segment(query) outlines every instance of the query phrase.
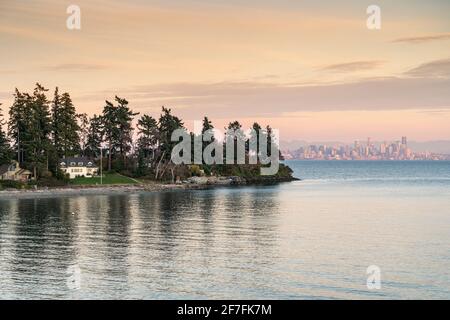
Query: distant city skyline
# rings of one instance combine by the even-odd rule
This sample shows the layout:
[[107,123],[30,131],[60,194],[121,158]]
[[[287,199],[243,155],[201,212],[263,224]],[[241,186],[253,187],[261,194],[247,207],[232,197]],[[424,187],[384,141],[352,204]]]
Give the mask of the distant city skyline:
[[408,145],[408,137],[402,136],[400,140],[376,142],[369,137],[365,140],[355,140],[352,145],[339,143],[331,143],[331,145],[323,144],[309,144],[295,149],[287,149],[282,147],[282,151],[283,157],[287,160],[291,159],[314,160],[450,160],[450,153],[439,153],[428,151],[422,152],[418,152],[412,149]]
[[[431,140],[421,141],[415,138],[411,140],[408,136],[408,143],[412,149],[418,152],[430,152],[444,154],[450,154],[450,139],[446,140]],[[282,150],[296,150],[302,147],[310,145],[351,145],[357,140],[364,141],[368,138],[362,138],[360,139],[353,139],[349,141],[337,140],[306,140],[302,139],[286,140],[281,139],[280,144]],[[397,141],[398,139],[389,138],[391,139],[373,139],[373,142],[378,145],[385,141]]]

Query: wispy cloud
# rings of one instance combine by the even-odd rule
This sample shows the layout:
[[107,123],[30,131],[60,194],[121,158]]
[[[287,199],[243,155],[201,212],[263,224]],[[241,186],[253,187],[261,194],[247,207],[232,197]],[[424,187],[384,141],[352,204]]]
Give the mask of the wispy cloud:
[[426,42],[442,40],[449,40],[450,38],[450,33],[444,33],[442,34],[438,34],[423,36],[408,37],[395,39],[391,42],[398,43],[405,43],[418,44]]
[[126,96],[134,108],[142,112],[155,112],[163,105],[172,107],[185,119],[195,119],[205,114],[219,118],[225,118],[234,115],[259,117],[266,116],[270,117],[283,115],[291,112],[310,111],[330,111],[357,110],[362,111],[379,110],[444,109],[450,108],[450,79],[432,78],[387,78],[378,80],[365,80],[353,83],[326,85],[285,85],[273,83],[247,82],[193,83],[179,83],[141,86],[132,88],[99,92],[77,98],[77,101],[94,102],[100,106],[105,98],[112,97],[116,94]]
[[429,77],[446,78],[450,78],[450,58],[447,59],[437,60],[425,63],[418,66],[406,72],[405,75],[409,76],[418,77]]
[[370,61],[356,61],[344,63],[336,64],[329,65],[322,68],[321,69],[325,71],[336,72],[340,73],[353,72],[370,70],[378,67],[384,64],[385,62],[386,61],[372,60]]

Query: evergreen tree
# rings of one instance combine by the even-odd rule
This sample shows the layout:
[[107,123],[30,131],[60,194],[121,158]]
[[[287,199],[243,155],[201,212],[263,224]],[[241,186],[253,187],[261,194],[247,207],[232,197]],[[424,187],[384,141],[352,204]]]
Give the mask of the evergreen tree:
[[[259,147],[260,142],[260,138],[259,136],[262,129],[262,127],[256,122],[255,121],[253,125],[252,126],[252,130],[253,128],[251,139],[254,139],[256,142],[256,155],[258,155],[260,150],[259,151],[260,145]],[[248,149],[247,147],[247,151],[249,151]]]
[[155,174],[155,179],[159,179],[164,177],[165,171],[170,167],[172,174],[172,180],[174,180],[174,167],[175,167],[171,161],[171,154],[173,147],[179,142],[172,142],[171,139],[172,133],[177,129],[184,129],[184,125],[181,119],[171,114],[171,109],[166,108],[162,106],[162,113],[159,119],[158,124],[160,133],[160,137],[158,155],[159,160],[156,167]]
[[18,153],[18,159],[21,164],[25,163],[27,167],[32,168],[35,180],[38,175],[38,171],[48,170],[49,154],[51,147],[50,135],[52,128],[49,107],[50,103],[46,96],[47,89],[37,83],[32,95],[20,92],[17,88],[14,95],[14,102],[9,111],[10,118],[8,124],[8,129],[9,135],[13,141],[13,144]]
[[51,126],[52,147],[50,149],[53,155],[52,160],[53,164],[57,166],[60,158],[64,158],[75,155],[80,152],[79,134],[80,128],[77,121],[76,111],[69,94],[67,93],[59,94],[58,88],[55,89],[53,102],[51,110],[52,125]]
[[163,153],[165,153],[165,157],[170,158],[172,149],[178,142],[172,142],[171,139],[172,133],[177,129],[184,128],[184,125],[181,119],[171,114],[171,109],[166,108],[162,106],[162,114],[159,119],[158,126],[159,124],[160,138],[161,136],[160,143],[160,148]]
[[[242,125],[238,122],[240,121],[232,121],[234,122],[230,122],[227,128],[226,127],[227,131],[225,138],[225,143],[230,143],[228,135],[228,133],[229,135],[231,130],[234,135],[233,141],[234,155],[234,162],[232,163],[236,163],[238,159],[238,151],[242,145],[243,144],[245,149],[245,135],[243,131],[242,130]],[[226,147],[224,147],[224,154],[226,154]]]
[[215,129],[214,128],[214,126],[213,126],[211,121],[205,116],[203,120],[202,127],[202,134],[209,130]]
[[134,129],[132,125],[133,118],[140,113],[134,113],[128,106],[129,102],[125,99],[120,98],[116,96],[117,108],[117,122],[119,130],[119,134],[117,144],[117,146],[125,164],[126,164],[126,157],[127,153],[131,150],[133,141],[132,136]]
[[[202,127],[202,135],[206,132],[214,129],[214,126],[213,126],[211,121],[205,116],[203,120]],[[213,136],[210,141],[203,141],[203,143],[202,152],[206,147],[206,146],[215,141],[215,137]]]
[[128,101],[120,98],[116,96],[115,99],[118,104],[117,106],[107,100],[103,112],[103,126],[105,139],[108,144],[108,170],[112,170],[112,160],[113,154],[119,152],[126,164],[126,155],[131,150],[132,142],[132,134],[133,130],[132,123],[134,116],[138,114],[132,112],[128,105]]
[[77,121],[77,116],[76,111],[69,93],[64,93],[61,97],[61,104],[59,125],[57,125],[59,132],[61,152],[60,156],[68,157],[69,156],[73,156],[80,152],[80,138],[79,134],[80,130],[80,127]]
[[86,152],[88,141],[89,134],[90,130],[90,121],[87,114],[86,113],[82,113],[77,115],[78,125],[80,129],[79,132],[79,136],[80,152],[82,156],[87,156]]
[[17,150],[17,159],[21,165],[29,159],[28,155],[30,152],[30,145],[27,143],[32,139],[30,129],[32,118],[32,97],[26,93],[21,93],[16,87],[14,95],[14,102],[9,111],[8,134],[12,141],[14,150]]
[[117,124],[117,120],[116,111],[117,107],[112,103],[107,100],[103,110],[102,120],[103,134],[108,145],[108,171],[112,171],[112,155],[119,137],[119,129]]
[[60,141],[61,129],[62,125],[61,98],[58,87],[57,86],[54,93],[54,97],[51,109],[51,115],[52,121],[51,125],[52,129],[51,135],[55,157],[59,158],[63,156],[62,146]]
[[266,132],[265,132],[267,140],[267,156],[270,157],[271,157],[271,146],[274,141],[274,137],[272,128],[268,125],[266,127]]
[[102,126],[103,122],[101,117],[95,115],[89,120],[89,124],[85,148],[85,155],[91,157],[95,158],[100,157],[101,153],[100,150],[103,139],[103,131]]
[[156,120],[152,117],[148,115],[143,115],[138,121],[137,125],[139,137],[138,142],[138,146],[139,150],[144,158],[154,157],[154,149],[157,145],[159,133],[158,124]]
[[[3,130],[3,126],[6,124],[4,120],[1,108],[0,109],[0,165],[5,164],[7,164],[11,163],[12,158],[13,154],[6,134]],[[1,102],[0,105],[1,107]]]
[[237,131],[242,129],[242,125],[238,122],[240,121],[234,121],[229,123],[227,128],[225,129]]
[[32,166],[34,178],[37,180],[38,170],[42,170],[45,168],[48,172],[48,155],[51,145],[49,137],[51,130],[51,123],[49,107],[49,101],[46,96],[47,89],[37,83],[33,93],[31,107],[31,114],[30,133],[31,139],[28,141],[30,153],[29,155],[30,159],[29,160]]
[[[216,143],[216,141],[214,135],[212,136],[210,140],[204,140],[203,138],[205,138],[204,136],[205,132],[209,131],[214,129],[214,126],[213,126],[211,121],[205,116],[202,123],[202,158],[203,158],[203,153],[207,146],[212,143]],[[210,172],[210,167],[205,164],[203,166],[204,170]],[[211,156],[215,156],[215,151],[213,151],[211,155]],[[194,148],[191,149],[194,150]]]
[[145,175],[148,171],[148,162],[145,157],[144,152],[142,149],[139,149],[138,152],[137,160],[137,164],[136,169],[134,173],[136,177],[141,177]]

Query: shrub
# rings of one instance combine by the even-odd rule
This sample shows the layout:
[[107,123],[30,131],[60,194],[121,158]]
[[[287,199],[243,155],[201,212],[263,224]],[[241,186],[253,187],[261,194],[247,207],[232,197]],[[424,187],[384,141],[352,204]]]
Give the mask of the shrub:
[[206,165],[206,164],[202,166],[206,176],[211,176],[212,170],[212,169],[210,165]]
[[191,176],[201,176],[201,171],[199,166],[197,165],[190,165],[189,169],[190,171]]
[[22,182],[18,181],[8,180],[1,180],[0,183],[1,188],[4,189],[10,189],[8,188],[15,189],[22,189],[26,187],[26,184]]
[[41,174],[41,177],[44,178],[51,178],[53,175],[51,171],[44,170]]

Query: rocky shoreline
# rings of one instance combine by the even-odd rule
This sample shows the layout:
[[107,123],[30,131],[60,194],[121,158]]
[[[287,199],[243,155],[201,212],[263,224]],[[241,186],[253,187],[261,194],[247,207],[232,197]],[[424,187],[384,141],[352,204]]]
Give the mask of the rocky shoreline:
[[154,183],[146,183],[130,185],[90,185],[78,186],[56,187],[52,188],[48,187],[43,187],[36,189],[6,189],[0,191],[0,199],[11,198],[30,198],[52,196],[90,195],[100,195],[121,194],[143,192],[157,192],[177,190],[189,190],[208,189],[216,187],[255,185],[267,185],[285,182],[295,181],[300,179],[290,177],[286,178],[273,177],[253,179],[247,179],[240,177],[193,177],[185,181],[176,184]]

